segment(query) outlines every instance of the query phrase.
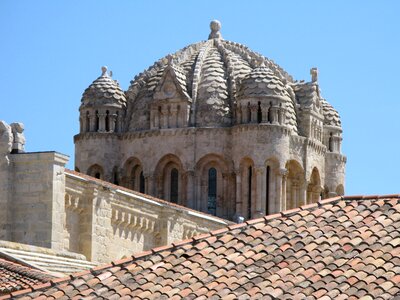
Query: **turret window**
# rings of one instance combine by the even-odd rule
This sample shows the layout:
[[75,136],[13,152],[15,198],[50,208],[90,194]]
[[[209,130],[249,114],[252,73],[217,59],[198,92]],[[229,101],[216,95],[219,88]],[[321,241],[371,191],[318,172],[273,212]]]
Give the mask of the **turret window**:
[[257,122],[260,123],[262,122],[262,113],[261,102],[258,102],[257,117]]
[[96,117],[95,124],[95,131],[96,133],[99,129],[100,120],[99,119],[99,114],[97,110],[95,113],[95,119]]
[[105,119],[105,128],[106,132],[109,132],[110,130],[110,119],[109,112],[107,109]]

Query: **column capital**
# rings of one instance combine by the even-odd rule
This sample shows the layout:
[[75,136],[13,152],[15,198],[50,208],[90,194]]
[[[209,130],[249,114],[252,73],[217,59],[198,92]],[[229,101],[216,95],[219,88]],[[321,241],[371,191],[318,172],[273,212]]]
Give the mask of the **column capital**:
[[266,166],[262,165],[257,165],[253,167],[255,168],[254,169],[256,173],[257,174],[263,174],[265,172],[266,168]]
[[281,176],[286,177],[288,174],[288,170],[285,168],[281,168],[277,170],[277,174]]

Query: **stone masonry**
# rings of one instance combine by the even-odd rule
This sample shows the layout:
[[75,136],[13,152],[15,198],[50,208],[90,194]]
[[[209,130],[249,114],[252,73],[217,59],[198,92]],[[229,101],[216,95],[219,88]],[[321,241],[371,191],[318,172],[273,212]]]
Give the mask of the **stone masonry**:
[[121,187],[111,184],[83,174],[65,169],[68,157],[56,152],[44,152],[26,153],[21,146],[24,142],[24,137],[20,135],[17,140],[23,143],[16,143],[10,126],[1,120],[0,125],[0,240],[48,248],[60,253],[77,253],[85,255],[87,259],[95,263],[103,263],[149,249],[192,237],[197,234],[227,226],[230,222],[219,218],[201,213]]
[[75,163],[77,171],[204,212],[235,221],[259,216],[301,206],[306,203],[315,203],[319,199],[343,194],[346,158],[341,152],[342,132],[341,123],[338,112],[322,97],[318,80],[318,71],[315,67],[310,70],[311,78],[309,82],[295,80],[285,71],[271,60],[241,44],[224,40],[220,32],[221,24],[213,20],[208,40],[192,44],[157,61],[145,71],[134,77],[128,90],[124,92],[103,66],[101,75],[83,93],[80,109],[80,133],[75,136]]

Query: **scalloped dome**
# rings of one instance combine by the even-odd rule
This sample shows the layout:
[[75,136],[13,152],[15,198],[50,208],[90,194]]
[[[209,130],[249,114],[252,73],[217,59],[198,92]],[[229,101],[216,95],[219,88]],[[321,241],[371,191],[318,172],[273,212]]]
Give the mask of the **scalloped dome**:
[[259,66],[261,67],[256,68],[243,78],[241,82],[239,90],[237,94],[237,98],[254,97],[277,96],[286,97],[290,98],[288,91],[288,86],[283,83],[281,79],[274,75],[274,74],[271,70],[264,66]]
[[[301,91],[295,86],[300,84],[278,65],[271,60],[241,44],[229,41],[223,40],[219,30],[221,26],[219,22],[213,21],[211,25],[211,32],[208,40],[192,44],[155,62],[151,67],[134,77],[126,94],[128,108],[124,127],[129,131],[146,130],[150,129],[150,110],[155,100],[154,96],[168,66],[172,66],[180,90],[184,92],[190,102],[190,119],[189,126],[202,127],[228,127],[234,124],[234,109],[237,99],[248,97],[278,96],[287,98],[287,107],[286,120],[289,120],[289,127],[298,133],[297,109],[299,105],[297,91]],[[327,108],[323,111],[326,116],[325,122],[340,126],[340,120],[336,111]]]
[[293,78],[271,60],[253,51],[243,45],[218,38],[213,38],[211,34],[209,40],[190,45],[175,53],[158,60],[147,70],[135,77],[127,91],[128,105],[128,126],[130,131],[148,129],[142,126],[148,119],[143,113],[149,114],[149,107],[152,102],[155,90],[161,79],[169,60],[182,71],[182,78],[186,78],[185,88],[193,104],[191,112],[194,116],[192,125],[202,127],[227,126],[232,125],[233,107],[236,102],[238,86],[242,80],[258,66],[258,62],[262,61],[275,80],[286,82],[293,82]]
[[82,96],[82,105],[107,104],[116,104],[125,105],[126,101],[125,95],[123,91],[116,80],[113,80],[107,72],[107,68],[102,66],[102,75],[92,82],[92,83],[84,92]]
[[341,122],[340,117],[338,113],[333,107],[332,105],[328,103],[325,99],[321,99],[322,109],[323,107],[324,120],[324,124],[327,125],[332,126],[341,127]]

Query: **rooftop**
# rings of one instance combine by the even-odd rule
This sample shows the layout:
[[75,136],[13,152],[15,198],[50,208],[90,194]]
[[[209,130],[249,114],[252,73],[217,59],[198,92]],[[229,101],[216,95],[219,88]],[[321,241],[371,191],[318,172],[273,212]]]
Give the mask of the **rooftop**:
[[12,294],[16,298],[29,299],[40,296],[51,297],[55,299],[75,296],[94,298],[104,297],[109,299],[135,296],[139,299],[166,299],[222,297],[226,299],[248,298],[283,299],[390,299],[400,292],[400,195],[382,196],[366,196],[336,197],[277,214],[234,225],[167,246],[156,248],[113,263],[49,282],[43,285]]

